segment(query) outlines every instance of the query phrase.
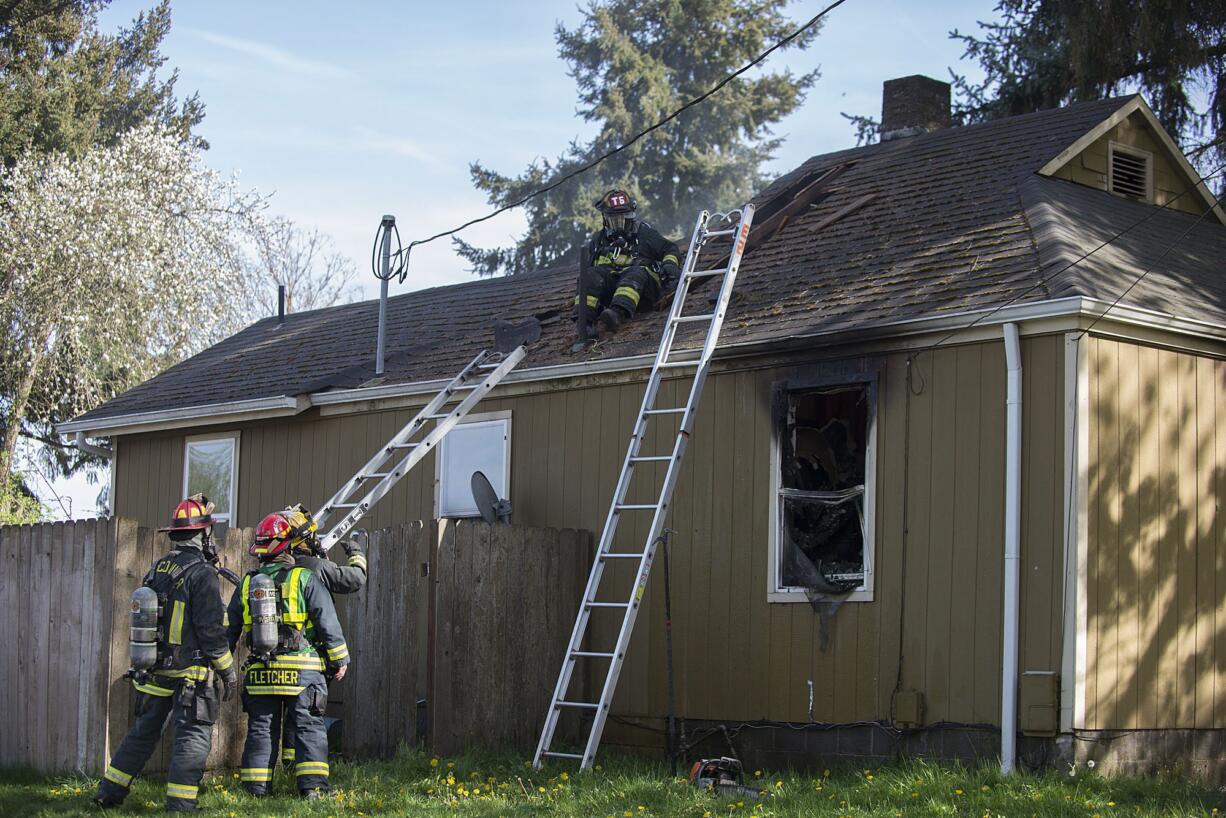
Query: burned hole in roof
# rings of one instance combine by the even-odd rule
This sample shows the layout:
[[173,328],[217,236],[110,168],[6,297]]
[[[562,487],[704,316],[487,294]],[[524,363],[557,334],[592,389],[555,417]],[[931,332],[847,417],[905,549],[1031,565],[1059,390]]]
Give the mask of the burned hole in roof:
[[781,585],[824,593],[845,593],[864,583],[865,565],[864,506],[867,434],[869,422],[869,385],[862,383],[787,391],[779,409],[784,413],[781,430],[779,507],[782,545]]

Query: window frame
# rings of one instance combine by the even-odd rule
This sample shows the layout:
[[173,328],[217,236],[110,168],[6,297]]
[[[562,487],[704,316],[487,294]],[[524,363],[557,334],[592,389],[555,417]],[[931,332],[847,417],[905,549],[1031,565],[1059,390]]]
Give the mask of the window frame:
[[[1107,191],[1113,195],[1133,201],[1141,201],[1148,204],[1153,204],[1155,183],[1154,176],[1154,156],[1152,152],[1112,140],[1108,140]],[[1145,162],[1146,189],[1144,198],[1139,200],[1134,197],[1123,192],[1117,192],[1114,188],[1114,157],[1117,152]]]
[[230,442],[232,451],[232,467],[228,499],[230,512],[213,514],[218,523],[223,523],[234,528],[238,517],[238,489],[241,433],[237,431],[228,432],[193,435],[184,438],[183,459],[183,474],[181,499],[190,496],[189,490],[190,456],[191,445],[201,443]]
[[767,602],[772,603],[809,603],[804,587],[782,586],[780,548],[783,541],[781,534],[783,518],[781,467],[782,438],[786,424],[786,411],[783,406],[787,393],[822,388],[865,385],[868,392],[867,402],[868,414],[866,421],[864,497],[863,504],[864,582],[844,599],[848,602],[874,602],[875,580],[877,484],[877,429],[879,410],[879,372],[874,368],[844,367],[776,382],[772,390],[772,428],[770,446],[770,496],[767,587]]
[[[491,412],[471,414],[462,419],[451,431],[453,432],[464,426],[505,423],[503,472],[502,476],[507,499],[511,495],[511,467],[513,426],[511,409]],[[439,442],[435,456],[434,507],[434,519],[480,519],[479,512],[460,514],[444,514],[442,506],[443,490],[443,469],[447,444],[451,436],[450,432]]]

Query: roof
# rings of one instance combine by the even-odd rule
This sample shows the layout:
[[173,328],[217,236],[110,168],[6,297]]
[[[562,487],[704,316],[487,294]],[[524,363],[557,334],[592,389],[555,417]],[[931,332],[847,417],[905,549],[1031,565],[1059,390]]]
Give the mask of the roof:
[[[721,338],[721,347],[863,328],[996,306],[1013,298],[1022,303],[1073,294],[1113,299],[1133,271],[1196,219],[1164,210],[1112,248],[1041,286],[1035,284],[1085,247],[1153,209],[1070,183],[1037,177],[1037,170],[1132,99],[1114,98],[931,133],[814,157],[763,190],[753,201],[767,209],[772,201],[821,169],[843,167],[818,203],[805,209],[744,258]],[[265,319],[126,392],[73,423],[204,404],[298,395],[358,387],[373,378],[378,302],[371,301]],[[406,293],[389,299],[385,384],[410,383],[450,376],[492,341],[493,321],[542,318],[543,332],[519,370],[655,352],[664,313],[646,314],[592,350],[571,352],[574,333],[569,314],[577,268],[563,267]],[[1226,257],[1226,229],[1208,219],[1192,227],[1185,249],[1167,256],[1125,302],[1220,320],[1226,315],[1226,292],[1211,260]],[[702,331],[697,325],[678,337],[680,347],[697,346]],[[210,399],[201,400],[201,382],[208,383]],[[709,298],[700,290],[691,299]]]

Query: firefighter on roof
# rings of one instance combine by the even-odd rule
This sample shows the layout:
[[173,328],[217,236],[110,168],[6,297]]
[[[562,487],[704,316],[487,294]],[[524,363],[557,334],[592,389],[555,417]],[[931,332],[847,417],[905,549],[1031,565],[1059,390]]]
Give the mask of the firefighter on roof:
[[329,591],[310,568],[296,566],[291,546],[296,530],[285,512],[269,514],[259,525],[249,552],[260,560],[260,566],[247,574],[229,603],[227,633],[232,651],[241,633],[246,635],[250,654],[244,666],[244,706],[248,716],[248,729],[240,770],[242,786],[257,797],[268,794],[276,758],[272,729],[273,720],[284,704],[287,721],[294,727],[295,773],[297,788],[304,797],[317,798],[329,790],[326,732],[323,721],[327,703],[327,672],[335,682],[343,679],[350,659]]
[[[342,566],[331,561],[318,543],[316,522],[302,503],[288,508],[283,512],[291,526],[290,542],[295,565],[311,569],[317,578],[331,594],[350,594],[361,590],[367,579],[367,560],[359,540],[365,537],[363,532],[354,531],[350,539],[338,543],[347,556],[347,565]],[[288,769],[295,763],[295,736],[292,722],[283,718],[279,710],[274,716],[270,731],[274,737],[280,736],[282,766]]]
[[136,720],[109,763],[93,799],[102,808],[120,805],[152,753],[171,715],[175,724],[174,743],[167,779],[166,806],[169,811],[195,811],[201,778],[211,746],[213,725],[218,715],[218,696],[210,682],[213,671],[224,688],[223,700],[230,700],[237,688],[237,674],[224,629],[218,575],[212,564],[216,558],[211,539],[213,504],[199,494],[179,502],[165,531],[175,546],[153,565],[132,597],[131,666],[129,673],[136,689]]
[[579,294],[575,301],[575,319],[580,339],[590,338],[592,321],[598,320],[603,329],[612,332],[641,308],[651,308],[662,293],[674,287],[679,273],[679,249],[650,225],[635,219],[636,203],[625,190],[611,190],[594,203],[603,215],[603,228],[589,241],[588,250],[591,266],[580,270]]

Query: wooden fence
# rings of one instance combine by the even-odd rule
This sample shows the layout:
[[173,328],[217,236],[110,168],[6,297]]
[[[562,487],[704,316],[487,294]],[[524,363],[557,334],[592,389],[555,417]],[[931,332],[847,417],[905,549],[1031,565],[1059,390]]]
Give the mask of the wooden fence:
[[[329,714],[341,718],[341,750],[352,756],[388,756],[402,743],[423,743],[444,754],[472,747],[530,750],[539,730],[592,557],[589,532],[429,521],[372,532],[368,559],[371,578],[362,592],[337,601],[354,665],[344,681],[333,686]],[[127,679],[128,601],[151,562],[167,550],[167,539],[126,519],[0,527],[0,631],[11,641],[0,662],[0,766],[24,766],[46,771],[99,771],[132,722],[132,689]],[[246,725],[237,700],[223,706],[209,766],[237,766]],[[250,565],[245,550],[251,530],[227,531],[222,564],[239,572]],[[170,742],[165,738],[146,770],[165,770]]]

